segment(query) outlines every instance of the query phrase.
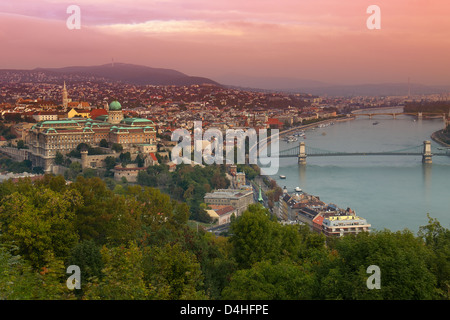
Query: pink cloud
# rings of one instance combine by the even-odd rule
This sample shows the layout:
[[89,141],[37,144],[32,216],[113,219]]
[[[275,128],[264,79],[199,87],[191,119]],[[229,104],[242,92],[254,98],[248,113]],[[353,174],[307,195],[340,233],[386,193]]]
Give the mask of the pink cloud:
[[380,0],[375,3],[381,7],[381,30],[367,30],[366,25],[366,8],[375,2],[362,0],[339,1],[331,0],[302,1],[298,0],[214,0],[195,0],[113,1],[76,1],[82,11],[82,30],[68,30],[65,25],[67,2],[55,0],[33,1],[0,2],[0,40],[4,49],[0,51],[0,68],[27,68],[43,66],[89,65],[107,63],[112,60],[161,67],[175,68],[186,73],[213,77],[231,71],[259,75],[292,76],[335,82],[399,81],[411,76],[419,81],[431,83],[448,83],[450,46],[448,34],[450,21],[447,17],[450,6],[445,0]]

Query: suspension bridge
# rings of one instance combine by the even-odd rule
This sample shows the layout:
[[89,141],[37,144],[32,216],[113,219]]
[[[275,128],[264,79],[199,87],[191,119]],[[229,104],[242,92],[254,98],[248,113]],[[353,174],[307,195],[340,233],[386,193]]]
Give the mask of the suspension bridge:
[[297,157],[300,164],[306,164],[306,157],[319,157],[342,156],[422,156],[423,163],[432,163],[432,156],[450,156],[450,148],[447,148],[432,146],[430,141],[424,141],[423,144],[395,150],[376,152],[354,152],[326,150],[309,146],[306,146],[304,142],[300,142],[298,146],[283,150],[276,154],[270,155],[272,156],[282,158]]

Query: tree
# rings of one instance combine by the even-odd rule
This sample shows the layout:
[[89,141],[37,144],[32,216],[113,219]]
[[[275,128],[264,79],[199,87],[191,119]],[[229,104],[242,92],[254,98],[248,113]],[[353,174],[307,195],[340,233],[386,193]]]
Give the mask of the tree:
[[89,178],[96,177],[97,175],[97,171],[95,169],[91,168],[85,168],[83,171],[83,175],[85,178]]
[[151,295],[153,299],[174,300],[192,300],[205,299],[206,295],[202,290],[203,282],[203,278],[199,264],[195,256],[190,252],[182,250],[179,244],[167,244],[163,247],[153,247],[149,248],[145,251],[144,262],[144,268],[145,280],[151,290]]
[[291,300],[312,299],[312,289],[314,284],[312,275],[301,267],[294,264],[288,261],[283,261],[275,264],[269,261],[263,261],[254,264],[250,269],[237,270],[232,276],[229,285],[225,287],[222,293],[222,298],[229,300]]
[[65,172],[65,178],[71,180],[75,180],[78,175],[82,172],[82,167],[80,163],[78,162],[73,162],[69,165],[69,169],[65,171],[68,173],[66,174]]
[[33,173],[36,174],[44,174],[44,172],[45,172],[43,167],[37,166],[38,167],[33,167],[32,170]]
[[428,225],[420,227],[418,234],[419,237],[424,240],[426,245],[434,252],[430,264],[430,268],[437,277],[437,285],[440,295],[447,300],[450,299],[450,230],[443,227],[441,225],[436,219],[432,219],[428,213],[427,216],[429,220]]
[[81,240],[93,240],[99,244],[105,244],[109,235],[109,223],[114,216],[120,214],[121,207],[118,207],[114,200],[119,195],[115,195],[100,178],[96,177],[87,179],[82,176],[78,176],[74,183],[73,183],[68,187],[71,189],[77,190],[83,198],[84,204],[76,210],[76,226]]
[[82,167],[80,163],[78,162],[74,162],[70,164],[69,169],[75,174],[77,174],[81,172],[82,171]]
[[218,189],[223,189],[228,187],[229,183],[225,177],[225,176],[220,173],[222,172],[216,171],[215,172],[211,180],[211,184],[213,188]]
[[127,153],[121,153],[119,157],[120,162],[121,162],[124,167],[128,164],[131,163],[131,156],[130,152],[125,152]]
[[99,144],[100,147],[107,148],[109,147],[108,143],[106,139],[102,139]]
[[24,258],[18,255],[13,254],[14,249],[8,250],[4,247],[0,247],[0,300],[51,300],[72,299],[73,297],[62,280],[66,277],[64,267],[61,261],[56,259],[51,255],[47,255],[45,265],[39,272],[36,272]]
[[[385,230],[368,233],[361,233],[356,236],[349,235],[339,239],[330,246],[331,252],[335,252],[335,257],[330,260],[331,256],[320,264],[316,264],[317,268],[315,271],[317,276],[319,293],[317,298],[322,299],[336,298],[348,300],[352,299],[415,300],[433,299],[437,298],[436,277],[430,270],[428,265],[432,257],[430,249],[426,247],[421,239],[417,238],[408,230],[393,232]],[[381,271],[381,290],[369,290],[366,283],[368,276],[366,270],[371,264],[379,267]]]
[[145,163],[144,157],[140,154],[138,154],[135,160],[136,164],[137,162],[138,167],[143,167]]
[[71,253],[68,259],[68,265],[76,265],[80,267],[81,275],[81,288],[83,289],[88,282],[97,279],[101,279],[102,274],[103,264],[102,257],[100,251],[101,248],[92,240],[86,240],[77,244],[76,246],[72,248]]
[[105,173],[105,177],[111,177],[113,176],[113,172],[110,171],[116,166],[116,158],[112,156],[109,156],[104,159],[106,171]]
[[23,140],[19,140],[17,143],[17,149],[23,149],[25,148],[25,144]]
[[112,147],[110,148],[114,151],[118,153],[118,152],[122,152],[123,150],[123,146],[121,144],[117,143],[113,143]]
[[130,242],[126,247],[122,246],[120,247],[108,248],[105,246],[101,249],[101,253],[104,266],[102,280],[95,282],[87,287],[85,297],[86,299],[99,300],[143,300],[148,298],[149,291],[144,282],[143,263],[143,257],[142,253],[135,242]]
[[58,151],[57,150],[54,161],[56,165],[63,165],[64,161],[64,157],[63,154],[62,154]]
[[19,253],[31,262],[32,266],[37,268],[43,266],[46,254],[53,254],[58,258],[63,258],[67,257],[72,246],[76,244],[78,240],[78,236],[75,229],[75,210],[81,205],[83,201],[80,194],[72,190],[67,190],[61,193],[56,192],[43,187],[31,187],[29,193],[22,193],[16,192],[4,198],[0,207],[0,219],[2,227],[2,231],[0,238],[4,243],[13,243],[17,245],[19,249]]
[[[251,204],[243,214],[234,221],[230,228],[230,233],[232,233],[230,240],[233,245],[233,255],[238,263],[243,268],[247,268],[259,261],[268,260],[276,261],[287,255],[291,256],[296,255],[291,246],[283,247],[287,242],[283,240],[283,233],[288,234],[287,232],[283,232],[283,227],[277,222],[270,219],[268,210],[263,207],[259,204]],[[299,247],[298,241],[301,241],[298,234],[296,239],[295,234],[289,233],[294,239],[293,248]]]

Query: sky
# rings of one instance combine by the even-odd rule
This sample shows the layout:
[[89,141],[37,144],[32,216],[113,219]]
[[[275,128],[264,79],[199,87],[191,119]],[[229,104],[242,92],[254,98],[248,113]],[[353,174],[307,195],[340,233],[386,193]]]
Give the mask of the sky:
[[[259,77],[280,77],[308,79],[335,84],[353,84],[409,81],[425,84],[450,85],[450,2],[446,0],[216,0],[82,0],[75,1],[46,0],[0,0],[0,69],[30,69],[38,67],[56,67],[106,64],[112,61],[175,69],[190,75],[220,79],[227,75]],[[369,30],[366,23],[371,14],[366,11],[371,4],[380,7],[380,29]],[[72,13],[66,10],[71,4],[80,7],[80,29],[69,29],[65,23]]]

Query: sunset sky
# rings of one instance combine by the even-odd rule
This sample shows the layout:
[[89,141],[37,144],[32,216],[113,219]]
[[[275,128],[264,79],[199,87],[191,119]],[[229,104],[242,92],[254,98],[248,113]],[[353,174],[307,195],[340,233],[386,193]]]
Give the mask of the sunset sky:
[[[385,82],[407,82],[408,78],[417,83],[450,85],[450,2],[446,0],[272,0],[123,0],[116,1],[96,0],[79,0],[75,2],[55,0],[0,0],[0,68],[19,68],[54,67],[107,64],[112,61],[175,69],[188,74],[216,79],[228,74],[302,78],[338,84],[351,84]],[[69,5],[78,5],[81,10],[81,30],[69,30],[65,24],[69,15],[66,11]],[[365,12],[370,5],[378,5],[381,9],[381,30],[368,30],[366,20],[371,15]]]

